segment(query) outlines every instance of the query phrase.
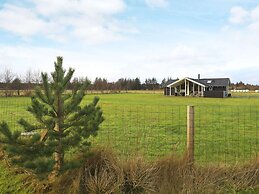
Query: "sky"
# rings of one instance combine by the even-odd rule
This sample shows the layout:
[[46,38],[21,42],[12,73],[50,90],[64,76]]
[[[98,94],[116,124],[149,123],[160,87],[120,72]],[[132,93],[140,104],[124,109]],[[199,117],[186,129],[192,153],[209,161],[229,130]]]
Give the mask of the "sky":
[[115,0],[0,0],[0,72],[9,69],[21,76],[25,75],[28,70],[49,72],[53,71],[53,65],[57,56],[63,56],[65,68],[71,67],[75,69],[75,76],[87,77],[93,80],[96,77],[103,77],[112,82],[122,77],[133,78],[139,77],[143,82],[145,78],[155,77],[160,81],[164,78],[170,77],[175,78],[191,77],[195,78],[201,73],[201,78],[212,77],[229,77],[232,82],[242,81],[246,83],[259,84],[259,0]]

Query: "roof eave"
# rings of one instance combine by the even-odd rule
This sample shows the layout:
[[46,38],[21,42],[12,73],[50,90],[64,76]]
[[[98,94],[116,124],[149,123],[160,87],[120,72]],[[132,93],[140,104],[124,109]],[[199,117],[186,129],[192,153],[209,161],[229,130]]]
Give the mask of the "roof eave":
[[167,87],[170,87],[184,80],[187,80],[192,82],[196,84],[201,86],[205,87],[207,86],[196,81],[191,79],[191,78],[186,77],[182,79],[180,79],[172,83],[167,85]]

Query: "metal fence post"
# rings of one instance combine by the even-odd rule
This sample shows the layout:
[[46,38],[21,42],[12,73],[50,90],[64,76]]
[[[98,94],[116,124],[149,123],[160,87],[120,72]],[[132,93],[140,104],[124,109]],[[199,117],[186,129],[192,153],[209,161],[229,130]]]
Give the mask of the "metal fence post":
[[189,163],[194,163],[194,106],[187,106],[187,158]]

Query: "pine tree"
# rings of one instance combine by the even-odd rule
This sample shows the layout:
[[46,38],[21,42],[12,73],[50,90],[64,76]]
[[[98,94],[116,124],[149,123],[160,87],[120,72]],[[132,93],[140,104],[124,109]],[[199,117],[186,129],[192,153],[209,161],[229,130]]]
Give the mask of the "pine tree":
[[86,153],[90,145],[88,138],[96,135],[100,124],[103,120],[101,109],[97,105],[99,99],[96,96],[90,104],[82,106],[81,104],[82,100],[85,95],[85,91],[89,83],[87,81],[77,84],[70,93],[67,90],[74,72],[70,67],[67,73],[62,67],[63,57],[57,57],[57,62],[55,62],[55,71],[51,75],[51,82],[47,73],[42,73],[42,85],[36,88],[34,96],[31,99],[31,104],[27,109],[37,120],[36,124],[28,122],[24,119],[20,119],[19,123],[23,128],[26,134],[31,136],[25,137],[21,132],[11,130],[5,121],[0,124],[0,143],[5,144],[5,149],[12,162],[21,166],[35,170],[38,173],[47,173],[54,177],[58,176],[61,171],[73,167],[81,161],[67,160],[64,154],[71,153]]

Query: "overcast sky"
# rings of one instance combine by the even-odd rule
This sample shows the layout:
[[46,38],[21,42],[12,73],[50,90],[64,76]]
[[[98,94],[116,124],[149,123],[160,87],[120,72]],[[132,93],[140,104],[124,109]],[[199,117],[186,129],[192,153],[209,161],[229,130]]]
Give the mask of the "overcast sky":
[[76,76],[86,76],[92,79],[96,77],[105,77],[112,82],[122,77],[134,78],[139,76],[143,82],[146,77],[156,77],[160,82],[163,77],[192,77],[196,78],[198,73],[203,77],[229,77],[232,82],[241,81],[259,84],[259,0],[0,0],[0,72],[6,67],[23,76],[28,69],[49,72],[53,70],[53,62],[57,56],[63,56],[65,68],[72,67],[76,69]]

